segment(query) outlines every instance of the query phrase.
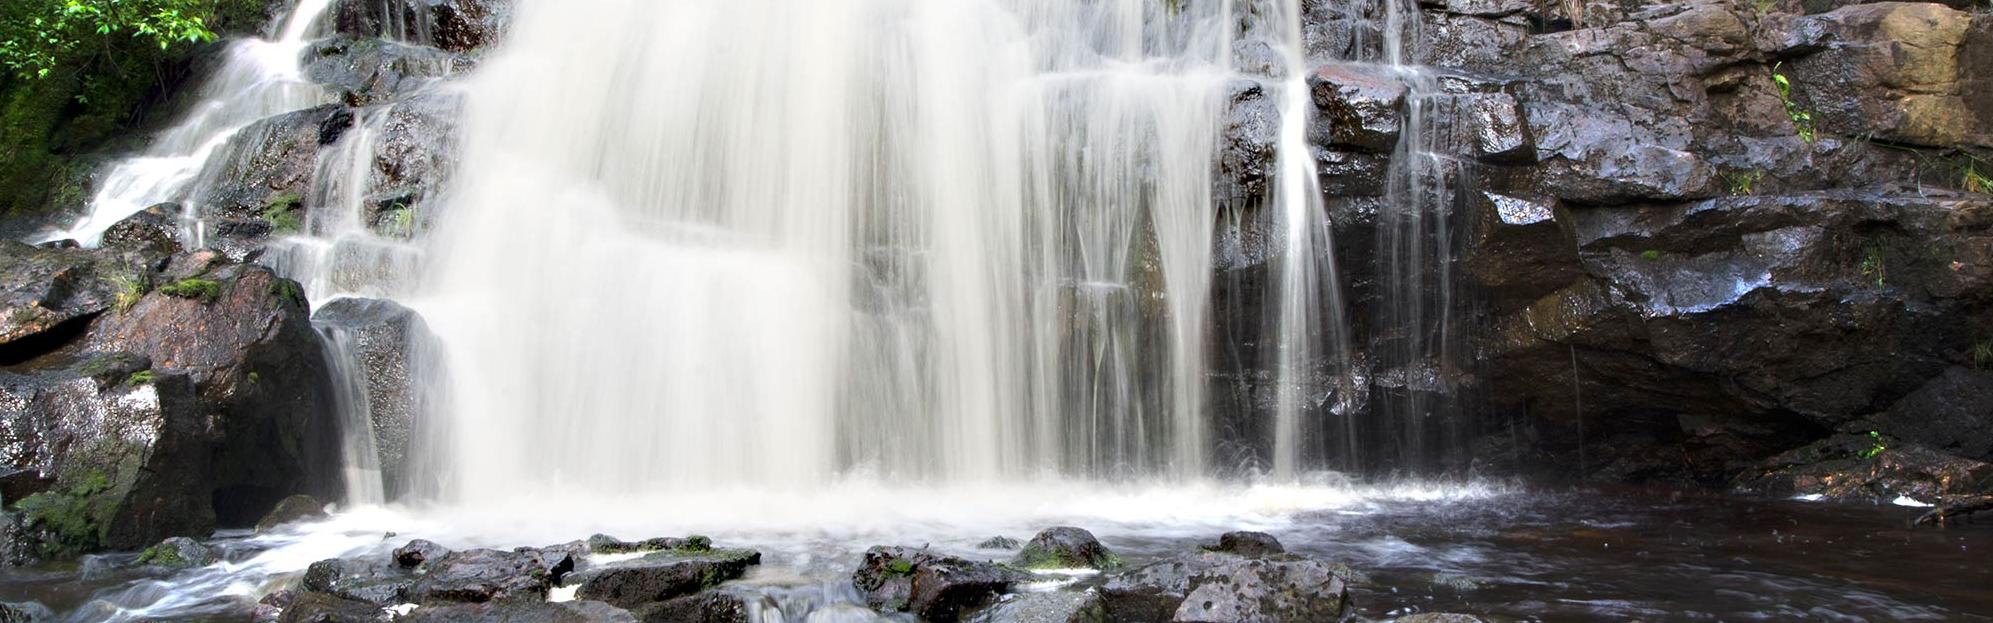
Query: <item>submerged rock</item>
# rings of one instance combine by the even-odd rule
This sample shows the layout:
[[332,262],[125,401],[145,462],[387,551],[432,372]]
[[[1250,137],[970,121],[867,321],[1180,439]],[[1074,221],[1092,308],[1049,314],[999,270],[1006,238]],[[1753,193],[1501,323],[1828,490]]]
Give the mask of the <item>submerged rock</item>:
[[55,620],[55,614],[47,607],[37,602],[26,602],[24,603],[0,603],[0,623],[36,623],[51,622]]
[[165,540],[142,553],[137,561],[141,564],[176,569],[196,568],[209,565],[217,561],[219,557],[215,550],[193,539],[185,537],[173,537]]
[[1347,587],[1333,566],[1316,561],[1286,556],[1275,559],[1255,559],[1228,553],[1210,552],[1158,562],[1111,577],[1101,589],[1114,621],[1170,621],[1175,623],[1266,622],[1304,622],[1340,620],[1346,607]]
[[881,546],[868,549],[861,567],[853,574],[853,583],[871,607],[882,611],[911,613],[925,621],[953,622],[1009,591],[1018,583],[1030,579],[1028,574],[991,563],[974,561],[931,553],[923,549]]
[[1029,569],[1076,568],[1100,569],[1105,570],[1117,567],[1121,562],[1087,530],[1074,527],[1055,527],[1042,531],[1026,544],[1014,560],[1012,564]]
[[368,416],[378,453],[377,458],[386,497],[392,502],[411,490],[410,448],[424,428],[419,418],[433,396],[427,393],[431,384],[420,378],[439,350],[433,335],[419,313],[391,301],[359,298],[342,298],[323,305],[314,313],[313,322],[325,333],[334,351],[352,360],[364,377]]
[[691,595],[743,576],[749,567],[760,564],[760,553],[750,550],[708,549],[667,549],[646,555],[639,559],[588,570],[577,574],[570,583],[579,585],[576,598],[599,601],[627,608]]

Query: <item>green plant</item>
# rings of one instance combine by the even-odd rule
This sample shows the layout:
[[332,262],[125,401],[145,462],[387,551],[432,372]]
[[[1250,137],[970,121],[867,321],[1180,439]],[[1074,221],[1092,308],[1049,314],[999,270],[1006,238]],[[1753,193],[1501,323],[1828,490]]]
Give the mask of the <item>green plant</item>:
[[151,290],[151,282],[148,275],[142,273],[136,276],[117,275],[110,278],[110,282],[116,289],[114,302],[115,308],[120,313],[127,312],[148,294]]
[[1993,193],[1993,177],[1989,177],[1988,171],[1993,171],[1993,167],[1982,169],[1988,162],[1975,156],[1963,154],[1961,166],[1961,188],[1967,192],[1986,194]]
[[1971,351],[1971,358],[1976,368],[1982,370],[1993,369],[1993,339],[1988,339],[1974,344]]
[[1868,435],[1871,441],[1870,447],[1857,453],[1860,458],[1865,459],[1871,459],[1884,452],[1887,448],[1879,432],[1875,431],[1869,431]]
[[190,562],[180,553],[178,548],[173,546],[169,543],[160,543],[144,551],[137,560],[140,564],[174,567],[185,566]]
[[1641,258],[1646,261],[1651,262],[1659,261],[1662,257],[1662,253],[1658,250],[1649,249],[1640,254]]
[[303,226],[302,218],[299,212],[303,204],[302,197],[294,193],[287,193],[271,198],[259,216],[271,224],[273,232],[282,235],[294,234],[302,230]]
[[197,279],[184,279],[158,289],[159,293],[179,298],[200,300],[209,304],[220,297],[221,291],[220,283],[211,280]]
[[1866,279],[1872,279],[1875,286],[1880,287],[1886,285],[1886,269],[1885,260],[1882,248],[1878,245],[1871,244],[1866,247],[1860,266],[1860,275]]
[[889,575],[902,576],[911,575],[913,568],[913,564],[909,560],[902,558],[896,558],[885,564],[885,570]]
[[156,381],[156,374],[150,370],[144,370],[133,374],[126,380],[126,385],[134,387],[150,384]]
[[256,372],[252,371],[247,376],[248,382],[253,384],[260,382],[260,374]]
[[1804,142],[1811,143],[1818,139],[1812,114],[1793,99],[1793,84],[1789,77],[1781,72],[1782,62],[1772,67],[1772,75],[1777,89],[1777,93],[1798,135]]
[[1762,17],[1769,14],[1777,6],[1777,0],[1753,0],[1752,7],[1757,16]]
[[1733,172],[1727,176],[1731,196],[1746,196],[1755,194],[1755,184],[1764,178],[1764,172],[1758,168],[1753,170]]

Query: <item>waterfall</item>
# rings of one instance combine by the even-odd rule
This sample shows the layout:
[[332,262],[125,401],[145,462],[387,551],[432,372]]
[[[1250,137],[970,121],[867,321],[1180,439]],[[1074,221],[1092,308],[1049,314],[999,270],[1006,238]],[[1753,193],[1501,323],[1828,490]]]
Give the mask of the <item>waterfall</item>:
[[[162,134],[141,154],[119,162],[104,175],[86,215],[66,230],[50,234],[45,240],[74,239],[90,247],[98,243],[105,231],[120,221],[158,203],[181,201],[207,168],[236,134],[254,122],[278,114],[328,102],[328,94],[302,77],[301,58],[314,27],[333,0],[300,0],[283,20],[276,40],[246,39],[230,44],[222,67],[203,87],[197,105],[177,124]],[[194,206],[188,206],[190,223],[199,215]]]
[[358,339],[350,330],[334,327],[320,327],[320,334],[326,346],[326,355],[333,377],[335,409],[340,421],[343,475],[346,486],[346,504],[356,506],[377,505],[388,501],[379,458],[380,452],[373,433],[372,404]]
[[[812,487],[854,473],[895,481],[973,481],[1054,475],[1115,479],[1206,476],[1211,436],[1203,392],[1210,293],[1213,161],[1243,2],[900,0],[561,3],[524,0],[506,45],[482,66],[470,85],[464,163],[433,240],[421,308],[449,350],[456,401],[445,489],[471,503],[551,492],[608,495],[747,485],[768,489]],[[1327,242],[1303,147],[1294,146],[1285,201],[1307,215],[1310,254]],[[1305,87],[1290,87],[1288,124],[1306,124]]]

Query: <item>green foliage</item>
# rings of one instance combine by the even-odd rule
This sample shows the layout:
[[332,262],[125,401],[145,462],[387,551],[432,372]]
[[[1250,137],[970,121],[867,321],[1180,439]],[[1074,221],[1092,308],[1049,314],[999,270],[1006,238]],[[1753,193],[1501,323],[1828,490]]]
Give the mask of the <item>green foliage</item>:
[[1789,77],[1780,71],[1782,63],[1772,67],[1772,76],[1777,88],[1777,94],[1783,105],[1800,138],[1807,143],[1811,143],[1818,139],[1812,113],[1799,105],[1793,98],[1793,84]]
[[1641,253],[1640,256],[1643,260],[1651,262],[1658,261],[1662,258],[1662,253],[1658,250],[1649,249]]
[[151,290],[151,282],[148,275],[142,273],[135,276],[125,275],[117,275],[110,278],[110,282],[116,290],[115,297],[115,309],[121,313],[128,311],[147,295]]
[[23,80],[44,80],[63,67],[76,63],[79,56],[96,54],[113,41],[124,39],[165,50],[179,44],[207,42],[217,37],[207,24],[216,6],[211,0],[9,0],[9,6],[0,17],[0,64]]
[[912,562],[906,559],[900,558],[896,558],[885,564],[885,570],[888,575],[897,576],[902,576],[911,575],[913,568]]
[[1752,7],[1757,16],[1762,17],[1769,14],[1775,8],[1777,4],[1776,0],[1753,0]]
[[274,232],[280,235],[294,234],[300,232],[303,226],[302,218],[299,212],[303,205],[302,197],[294,193],[287,193],[271,198],[260,216],[270,223]]
[[69,486],[28,496],[16,504],[15,508],[26,520],[29,527],[45,531],[55,540],[48,545],[58,553],[76,554],[97,549],[100,545],[101,509],[99,495],[111,490],[111,480],[102,472],[90,471]]
[[156,380],[156,374],[150,370],[135,372],[126,380],[126,385],[134,387],[150,384]]
[[1734,196],[1747,196],[1755,194],[1755,184],[1764,178],[1764,172],[1758,168],[1750,171],[1733,172],[1727,176],[1730,194]]
[[1993,369],[1993,339],[1988,339],[1974,344],[1971,353],[1971,358],[1976,369],[1983,370]]
[[1884,256],[1882,248],[1878,245],[1871,244],[1866,247],[1860,266],[1860,275],[1866,279],[1872,279],[1875,286],[1880,287],[1886,285],[1886,269]]
[[1872,446],[1857,453],[1860,458],[1865,459],[1872,459],[1888,449],[1878,431],[1869,431],[1868,435],[1871,439]]
[[210,303],[219,298],[221,291],[220,283],[211,280],[197,279],[185,279],[159,288],[159,292],[173,297],[199,300]]
[[1969,154],[1961,154],[1959,167],[1961,179],[1960,188],[1968,192],[1986,194],[1993,194],[1993,176],[1993,168],[1987,161]]

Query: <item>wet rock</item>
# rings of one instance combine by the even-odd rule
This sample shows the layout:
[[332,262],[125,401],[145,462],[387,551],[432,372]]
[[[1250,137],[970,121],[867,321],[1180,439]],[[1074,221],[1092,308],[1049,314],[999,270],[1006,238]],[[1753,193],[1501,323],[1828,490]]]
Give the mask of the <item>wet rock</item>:
[[1,548],[10,564],[69,557],[103,549],[134,550],[173,536],[210,534],[216,521],[209,497],[213,484],[208,451],[212,442],[192,381],[185,375],[152,370],[144,358],[103,355],[61,368],[24,373],[0,372],[0,447],[11,467],[0,474],[0,490],[12,507],[10,536]]
[[495,42],[504,31],[510,16],[511,2],[506,0],[340,0],[331,10],[330,20],[338,33],[366,37],[380,37],[457,52],[472,52]]
[[1891,406],[1887,412],[1875,419],[1874,428],[1894,437],[1976,461],[1993,461],[1993,372],[1954,366]]
[[1330,565],[1308,559],[1256,559],[1225,553],[1209,552],[1151,564],[1110,578],[1101,589],[1111,618],[1120,621],[1226,622],[1253,621],[1331,621],[1341,619],[1346,603],[1346,586]]
[[373,38],[337,37],[314,42],[306,51],[304,73],[311,80],[339,91],[344,104],[357,108],[393,101],[414,93],[469,64],[457,55],[430,47],[415,46]]
[[463,623],[634,623],[651,619],[638,619],[629,612],[604,603],[591,601],[554,602],[515,602],[466,604],[419,607],[397,620],[407,622]]
[[398,101],[368,121],[376,125],[379,137],[373,165],[373,184],[365,199],[365,222],[376,234],[393,239],[413,238],[423,232],[433,220],[432,208],[437,190],[444,187],[453,175],[460,148],[459,124],[464,103],[461,94],[443,90],[432,90]]
[[1513,310],[1564,288],[1585,274],[1577,253],[1577,245],[1558,217],[1558,205],[1552,199],[1504,194],[1484,190],[1469,197],[1467,203],[1472,210],[1471,244],[1463,265],[1467,276],[1486,291],[1488,297],[1498,310]]
[[996,536],[988,539],[978,544],[978,549],[1009,550],[1015,550],[1021,547],[1022,543],[1016,539],[1003,536]]
[[149,275],[152,260],[143,255],[106,251],[43,249],[13,241],[0,241],[0,366],[23,363],[69,344],[86,329],[88,320],[119,306],[120,296],[134,296]]
[[261,266],[232,264],[212,252],[178,255],[163,272],[159,284],[126,312],[102,317],[92,326],[85,345],[93,353],[133,353],[150,359],[159,374],[184,374],[192,380],[203,409],[213,418],[203,429],[217,437],[200,451],[211,454],[211,499],[221,526],[249,526],[289,495],[329,496],[339,491],[339,441],[332,412],[330,378],[322,343],[310,325],[301,287]]
[[1317,68],[1308,78],[1314,102],[1323,119],[1316,127],[1326,127],[1325,145],[1352,147],[1379,153],[1389,153],[1396,148],[1402,125],[1402,113],[1408,90],[1403,82],[1388,66],[1364,64],[1333,64]]
[[391,301],[347,297],[323,305],[313,316],[313,322],[322,330],[334,351],[352,359],[364,377],[369,418],[378,452],[378,463],[388,500],[393,501],[407,493],[411,488],[410,446],[422,427],[419,417],[431,396],[424,393],[425,383],[417,378],[426,362],[436,359],[429,354],[439,352],[434,336],[418,313]]
[[747,602],[741,597],[717,591],[707,591],[702,593],[634,607],[632,611],[638,619],[647,623],[748,623],[752,621]]
[[216,234],[252,248],[259,245],[256,236],[295,234],[306,220],[306,214],[319,206],[310,205],[320,151],[338,142],[355,123],[353,111],[341,105],[328,105],[270,117],[242,129],[222,149],[222,169],[199,190],[193,204],[202,207],[201,218],[218,223]]
[[430,561],[439,559],[449,554],[450,550],[430,541],[418,539],[410,542],[402,547],[396,549],[391,555],[396,564],[405,568],[417,568]]
[[480,603],[498,601],[544,601],[550,588],[557,586],[574,567],[574,559],[562,552],[544,558],[536,549],[508,552],[480,549],[450,553],[426,563],[419,578],[409,589],[410,601],[415,603],[454,602]]
[[1025,568],[1076,568],[1111,569],[1119,565],[1119,560],[1087,530],[1074,527],[1054,527],[1042,531],[1026,544],[1012,563]]
[[596,534],[587,539],[585,544],[589,552],[597,554],[615,554],[670,550],[683,550],[691,552],[703,552],[712,550],[710,538],[696,535],[684,538],[668,537],[657,537],[638,542],[624,541],[606,534]]
[[1267,183],[1277,169],[1276,156],[1280,119],[1277,102],[1258,81],[1240,80],[1232,84],[1221,138],[1214,200],[1237,202],[1268,196]]
[[649,554],[636,560],[588,570],[576,575],[570,584],[578,584],[577,598],[601,601],[626,608],[691,595],[744,575],[749,567],[760,564],[760,553],[752,550],[708,549],[668,549]]
[[103,247],[145,252],[149,254],[163,256],[177,254],[183,250],[181,239],[185,209],[178,203],[163,203],[145,209],[113,225],[103,233],[101,243]]
[[284,606],[275,620],[279,623],[385,623],[391,619],[388,613],[380,607],[369,603],[336,597],[332,595],[319,593],[299,593]]
[[1967,65],[1974,58],[1966,45],[1973,28],[1972,14],[1933,3],[1879,3],[1849,6],[1797,20],[1784,34],[1783,47],[1800,51],[1818,50],[1788,64],[1794,99],[1811,114],[1822,131],[1845,135],[1870,135],[1880,139],[1925,145],[1948,146],[1968,145],[1993,146],[1983,112],[1993,105],[1993,95],[1966,90],[1962,80],[1968,78]]
[[1262,558],[1285,553],[1285,548],[1275,536],[1266,533],[1249,531],[1237,531],[1222,534],[1216,547],[1206,547],[1210,551],[1228,553],[1250,558]]
[[328,516],[325,510],[326,504],[309,495],[294,495],[281,500],[273,509],[257,522],[256,527],[257,532],[266,532],[288,524],[321,519]]
[[877,610],[911,613],[925,621],[952,622],[986,604],[1018,583],[1030,578],[1027,574],[994,564],[940,555],[920,549],[881,546],[867,550],[862,566],[853,574],[853,583],[864,596],[868,604]]
[[141,564],[176,569],[183,569],[207,566],[219,560],[219,556],[215,550],[193,539],[185,537],[173,537],[165,540],[142,553],[137,561]]
[[412,601],[413,593],[412,589],[417,577],[414,573],[378,556],[352,559],[332,559],[316,562],[309,566],[300,586],[306,593],[327,595],[335,598],[360,602],[379,607],[396,605]]
[[1883,435],[1843,433],[1781,454],[1743,471],[1732,482],[1739,491],[1782,497],[1805,495],[1830,500],[1887,503],[1904,496],[1931,505],[1952,496],[1993,494],[1993,464],[1961,458]]
[[1022,594],[1009,598],[978,612],[967,620],[971,623],[1105,623],[1106,617],[1104,601],[1096,591],[1088,590],[1080,592],[1060,591]]

